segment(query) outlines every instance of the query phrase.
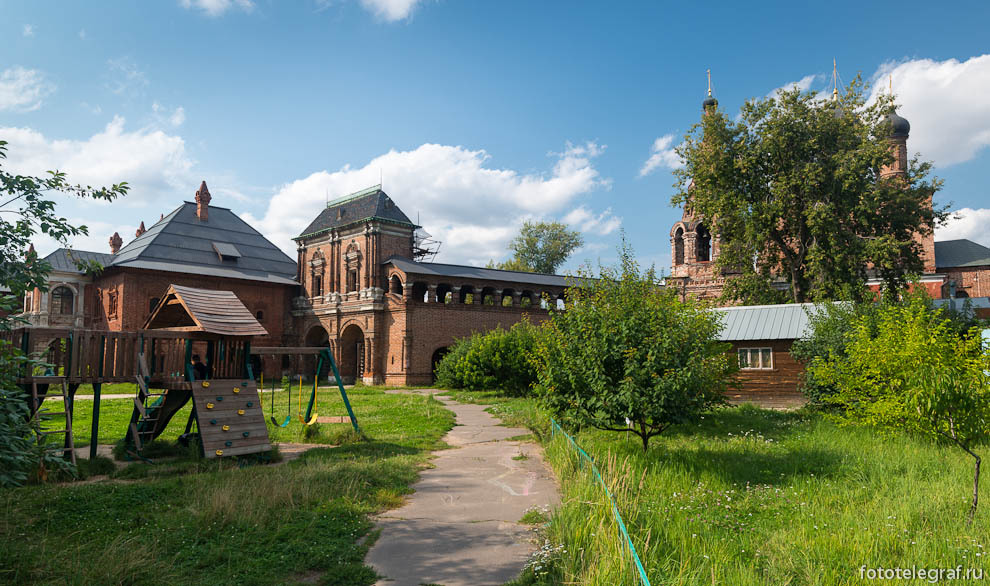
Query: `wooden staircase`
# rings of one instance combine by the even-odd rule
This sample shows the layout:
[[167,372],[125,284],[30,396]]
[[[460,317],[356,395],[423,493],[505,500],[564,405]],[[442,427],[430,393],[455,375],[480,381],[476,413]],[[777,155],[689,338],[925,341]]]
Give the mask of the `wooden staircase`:
[[134,407],[139,417],[132,419],[130,426],[130,433],[134,443],[134,447],[140,452],[143,448],[145,443],[154,438],[155,425],[162,410],[148,403],[156,401],[164,397],[164,393],[150,393],[147,384],[147,378],[149,371],[146,360],[143,353],[138,353],[138,373],[135,377],[137,382],[138,392],[134,399]]
[[[72,464],[76,465],[76,457],[72,427],[71,402],[65,376],[34,376],[31,384],[32,394],[32,413],[37,415],[39,428],[38,443],[43,446],[46,452],[62,452],[63,456],[71,460]],[[42,409],[42,405],[47,398],[62,398],[62,412],[50,412]],[[63,447],[46,446],[48,436],[64,436]],[[62,427],[55,425],[46,428],[46,423],[55,423],[50,419],[55,416],[64,416]],[[60,389],[60,393],[54,393],[48,392],[53,388]],[[39,392],[39,384],[44,385],[45,389]]]

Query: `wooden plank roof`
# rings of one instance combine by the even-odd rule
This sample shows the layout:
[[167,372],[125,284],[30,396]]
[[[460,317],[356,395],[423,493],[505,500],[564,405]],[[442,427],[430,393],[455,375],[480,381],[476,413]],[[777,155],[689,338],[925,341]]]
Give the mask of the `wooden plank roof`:
[[209,333],[227,336],[267,336],[268,332],[232,291],[211,290],[180,286],[172,284],[145,323],[144,329],[166,329]]

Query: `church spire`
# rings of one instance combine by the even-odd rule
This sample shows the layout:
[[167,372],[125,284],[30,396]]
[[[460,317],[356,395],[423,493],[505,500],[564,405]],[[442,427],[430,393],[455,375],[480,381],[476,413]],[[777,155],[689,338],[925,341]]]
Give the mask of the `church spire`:
[[705,112],[709,111],[709,108],[715,109],[718,105],[718,101],[713,96],[712,86],[711,79],[711,70],[708,68],[707,73],[708,82],[707,97],[703,102],[703,111]]

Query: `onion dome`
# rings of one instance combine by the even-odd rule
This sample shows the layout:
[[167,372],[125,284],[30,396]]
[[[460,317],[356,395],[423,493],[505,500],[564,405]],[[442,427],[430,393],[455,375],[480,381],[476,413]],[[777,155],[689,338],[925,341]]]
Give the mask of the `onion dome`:
[[885,117],[891,126],[891,137],[896,138],[905,138],[909,136],[910,128],[910,123],[904,118],[900,116],[893,110]]
[[707,98],[703,102],[703,109],[707,111],[710,108],[717,107],[718,103],[717,99],[715,99],[710,92]]

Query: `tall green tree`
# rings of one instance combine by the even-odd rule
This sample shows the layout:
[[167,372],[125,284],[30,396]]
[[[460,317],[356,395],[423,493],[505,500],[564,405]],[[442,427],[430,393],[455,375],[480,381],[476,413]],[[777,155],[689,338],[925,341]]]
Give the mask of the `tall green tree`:
[[745,103],[737,121],[713,107],[708,110],[686,136],[677,151],[686,163],[678,172],[673,204],[687,206],[698,218],[704,220],[720,243],[716,267],[739,275],[744,286],[726,288],[726,296],[745,301],[750,297],[765,297],[775,278],[787,279],[792,301],[862,298],[868,267],[873,267],[892,291],[900,287],[908,274],[922,271],[922,249],[913,237],[915,233],[928,234],[948,215],[944,208],[933,210],[928,202],[942,181],[930,176],[931,163],[910,159],[905,178],[882,177],[881,170],[895,161],[888,140],[892,130],[886,115],[893,110],[892,96],[885,95],[868,104],[858,77],[837,101],[824,100],[815,93],[795,89]]
[[[109,201],[126,194],[128,187],[124,182],[105,188],[95,188],[69,184],[62,172],[50,171],[46,177],[24,176],[8,172],[2,165],[7,153],[7,142],[0,140],[0,280],[13,294],[0,296],[0,331],[8,330],[17,324],[18,318],[9,314],[16,311],[16,298],[36,288],[47,290],[47,276],[51,269],[31,248],[31,240],[38,235],[44,235],[64,245],[70,237],[87,234],[86,226],[74,226],[65,218],[58,215],[52,195],[58,193]],[[19,371],[24,368],[34,368],[40,364],[6,341],[0,339],[0,486],[20,485],[39,469],[64,467],[64,462],[56,461],[54,455],[39,449],[37,416],[30,418],[29,398],[16,384]],[[80,267],[86,269],[97,268],[81,262]]]
[[611,431],[630,431],[641,438],[644,451],[648,449],[649,440],[675,425],[697,421],[704,412],[724,401],[723,393],[737,367],[736,357],[728,355],[729,345],[717,341],[721,327],[717,315],[692,298],[682,301],[674,290],[661,288],[653,268],[641,272],[628,247],[622,248],[619,268],[603,268],[599,279],[582,278],[566,292],[566,310],[553,310],[534,351],[538,381],[536,389],[548,411],[573,423]]
[[510,260],[499,263],[490,262],[488,268],[552,274],[556,272],[576,249],[584,243],[579,232],[568,229],[566,225],[559,222],[533,222],[527,221],[523,225],[518,236],[511,241],[509,247],[514,253]]

